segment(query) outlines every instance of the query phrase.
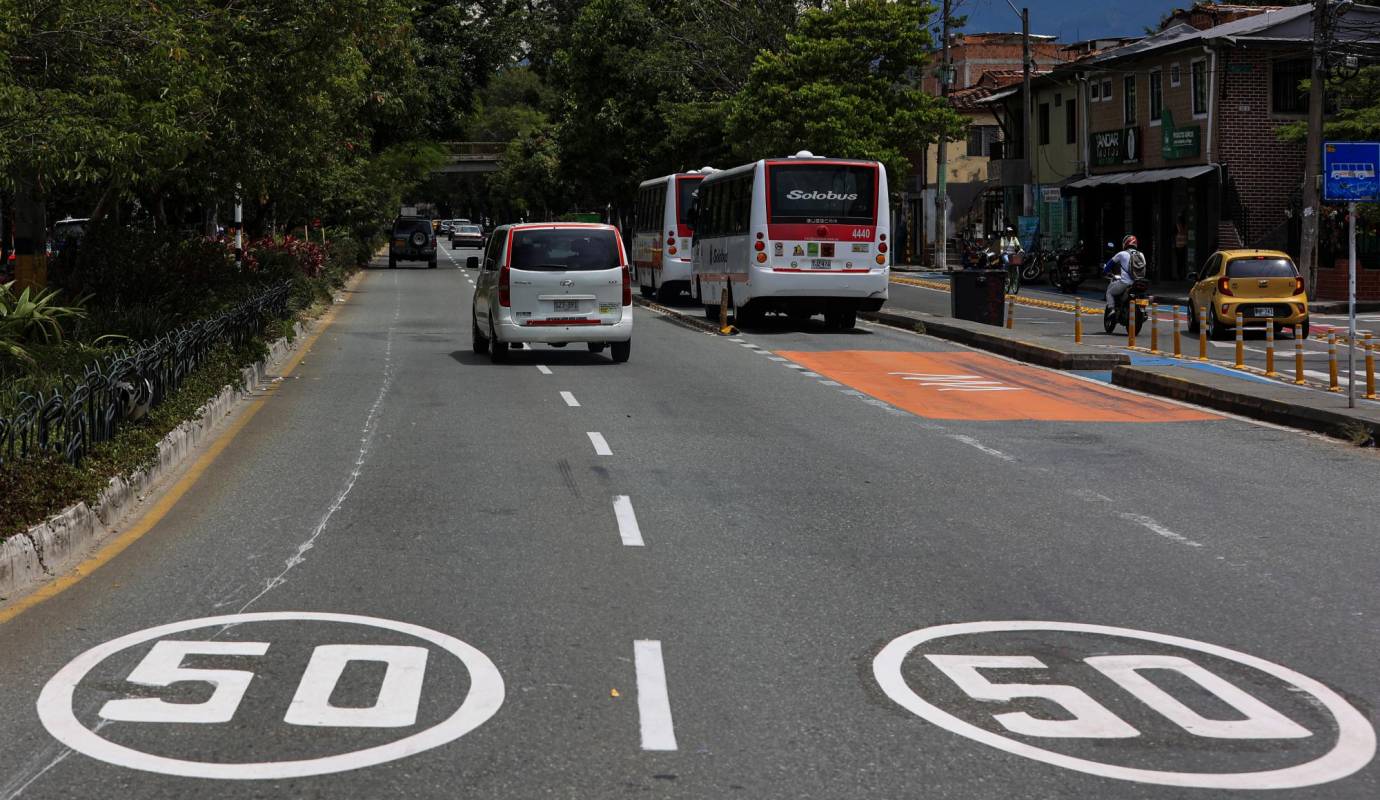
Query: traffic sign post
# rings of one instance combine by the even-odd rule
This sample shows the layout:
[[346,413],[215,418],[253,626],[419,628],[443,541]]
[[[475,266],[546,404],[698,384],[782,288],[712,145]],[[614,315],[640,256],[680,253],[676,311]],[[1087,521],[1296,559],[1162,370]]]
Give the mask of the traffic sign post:
[[1355,305],[1357,260],[1355,229],[1358,202],[1375,203],[1380,201],[1380,142],[1329,142],[1324,144],[1323,160],[1324,186],[1323,201],[1347,203],[1349,251],[1348,272],[1348,407],[1355,407],[1355,358],[1357,334]]

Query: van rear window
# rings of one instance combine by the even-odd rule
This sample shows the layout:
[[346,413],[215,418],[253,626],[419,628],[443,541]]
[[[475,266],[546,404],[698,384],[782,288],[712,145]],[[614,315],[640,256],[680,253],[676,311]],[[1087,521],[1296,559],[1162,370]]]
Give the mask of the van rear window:
[[1234,259],[1228,262],[1226,275],[1230,278],[1274,278],[1283,277],[1292,278],[1298,276],[1298,272],[1293,263],[1288,259],[1274,257],[1260,258],[1249,257]]
[[510,264],[513,269],[530,270],[607,270],[621,265],[617,236],[613,231],[597,229],[539,229],[516,231],[513,236]]

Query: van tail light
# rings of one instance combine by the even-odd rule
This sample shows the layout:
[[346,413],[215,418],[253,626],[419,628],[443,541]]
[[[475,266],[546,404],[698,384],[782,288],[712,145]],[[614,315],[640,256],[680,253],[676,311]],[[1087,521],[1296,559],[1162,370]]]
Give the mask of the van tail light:
[[622,278],[622,306],[628,306],[632,304],[632,293],[630,271],[627,265],[623,265],[621,270]]
[[1305,290],[1304,281],[1301,276],[1296,276],[1294,282],[1294,294],[1303,294]]
[[500,307],[511,307],[511,283],[510,268],[506,265],[501,268],[500,272],[498,285],[499,303]]
[[1230,280],[1226,277],[1221,277],[1218,282],[1218,290],[1220,295],[1227,296],[1234,296],[1232,289],[1231,291]]

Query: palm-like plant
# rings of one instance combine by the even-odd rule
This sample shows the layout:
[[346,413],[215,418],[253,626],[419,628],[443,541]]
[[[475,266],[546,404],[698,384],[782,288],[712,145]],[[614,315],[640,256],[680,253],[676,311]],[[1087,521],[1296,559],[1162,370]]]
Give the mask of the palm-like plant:
[[24,361],[32,360],[24,344],[37,341],[45,343],[60,342],[63,337],[63,321],[80,318],[86,314],[79,301],[77,305],[65,306],[57,304],[59,292],[55,290],[39,290],[35,292],[27,287],[16,296],[13,283],[0,284],[0,353]]

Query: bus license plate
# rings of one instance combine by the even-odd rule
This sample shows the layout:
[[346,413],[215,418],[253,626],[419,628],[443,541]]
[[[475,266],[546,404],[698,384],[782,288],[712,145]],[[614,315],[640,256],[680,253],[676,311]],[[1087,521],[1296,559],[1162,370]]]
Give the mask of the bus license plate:
[[819,269],[826,270],[832,268],[832,261],[829,259],[812,259],[810,263],[812,269]]
[[554,312],[574,312],[578,311],[578,301],[572,300],[556,300],[554,303]]
[[1257,307],[1255,310],[1255,317],[1272,317],[1275,315],[1275,311],[1273,307]]

